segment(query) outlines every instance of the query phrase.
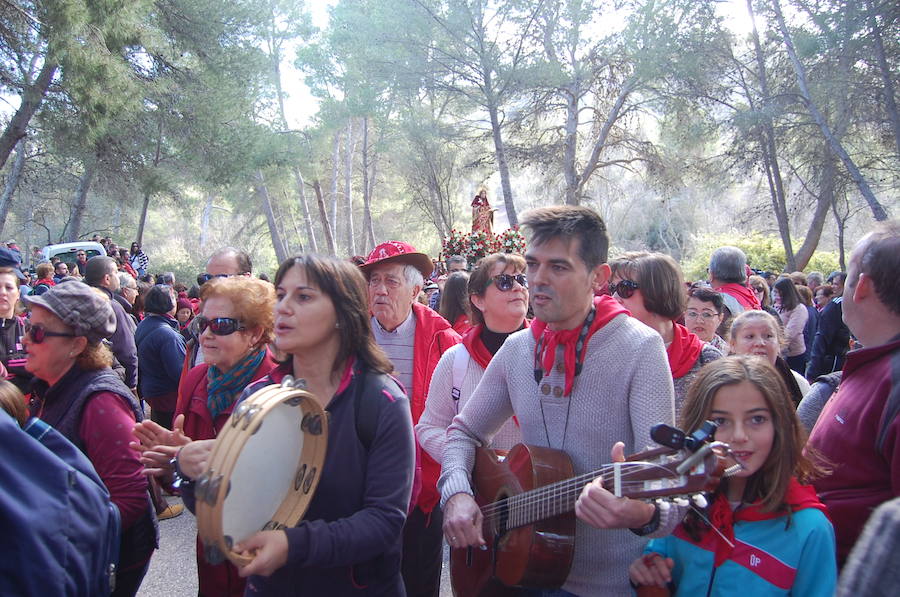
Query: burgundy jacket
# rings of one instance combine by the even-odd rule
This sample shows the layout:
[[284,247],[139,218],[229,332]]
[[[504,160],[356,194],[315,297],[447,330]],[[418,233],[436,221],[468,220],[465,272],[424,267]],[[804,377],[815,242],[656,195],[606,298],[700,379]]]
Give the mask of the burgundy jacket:
[[839,564],[845,560],[873,510],[882,503],[900,495],[900,401],[900,335],[887,344],[848,352],[843,371],[843,378],[837,393],[826,404],[808,440],[808,445],[824,458],[826,465],[834,471],[813,483],[822,501],[827,506],[835,529]]

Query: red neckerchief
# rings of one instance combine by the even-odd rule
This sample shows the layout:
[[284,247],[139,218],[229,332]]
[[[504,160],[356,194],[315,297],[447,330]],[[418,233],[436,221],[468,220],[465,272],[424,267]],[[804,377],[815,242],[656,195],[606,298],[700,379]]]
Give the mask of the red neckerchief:
[[552,370],[555,359],[556,349],[558,345],[564,346],[565,384],[564,395],[568,397],[571,393],[576,373],[576,367],[584,361],[588,341],[592,335],[619,314],[631,315],[625,308],[609,295],[594,297],[595,314],[584,340],[584,349],[580,357],[580,362],[576,363],[576,344],[582,329],[582,325],[570,330],[553,331],[548,328],[546,323],[538,319],[533,320],[531,330],[534,338],[537,342],[543,337],[543,347],[540,362],[545,376]]
[[[710,509],[710,521],[733,545],[735,540],[733,524],[737,521],[759,521],[777,518],[785,515],[785,509],[777,509],[771,512],[763,512],[757,503],[745,506],[733,511],[724,493],[719,493]],[[819,500],[814,488],[810,485],[802,485],[792,476],[785,496],[784,505],[789,507],[794,512],[808,508],[817,508],[827,515],[827,509]],[[733,547],[714,531],[710,531],[715,539],[715,567],[719,566],[730,557]]]
[[670,369],[674,379],[680,378],[687,374],[692,368],[701,354],[703,343],[698,336],[692,333],[684,326],[674,322],[674,335],[673,340],[667,349],[667,353]]
[[[481,338],[481,333],[484,328],[483,324],[477,324],[466,332],[462,337],[462,341],[471,358],[475,360],[482,368],[486,369],[493,356],[485,346]],[[530,327],[530,321],[526,318],[523,323],[524,328]]]
[[752,289],[744,285],[733,283],[727,283],[715,289],[719,292],[728,294],[734,297],[745,309],[752,310],[760,310],[761,306]]

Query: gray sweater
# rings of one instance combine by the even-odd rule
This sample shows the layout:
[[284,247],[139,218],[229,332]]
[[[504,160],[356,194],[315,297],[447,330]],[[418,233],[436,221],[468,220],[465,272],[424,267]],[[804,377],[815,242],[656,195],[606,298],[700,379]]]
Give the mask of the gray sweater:
[[[531,330],[524,330],[510,336],[493,358],[475,392],[448,429],[442,472],[438,485],[444,502],[458,492],[472,493],[469,474],[473,467],[475,446],[484,444],[513,415],[517,415],[524,443],[564,450],[572,460],[577,475],[596,470],[610,461],[611,448],[616,441],[624,441],[626,454],[641,450],[650,444],[649,430],[656,423],[674,423],[673,385],[663,342],[659,334],[627,315],[619,315],[593,335],[589,341],[582,373],[575,378],[572,396],[561,396],[565,376],[557,366],[538,383],[534,381],[533,356],[535,345]],[[640,554],[646,541],[627,530],[597,530],[579,520],[577,524],[574,563],[563,589],[579,595],[631,595],[626,568]],[[671,520],[678,509],[672,508],[661,522],[661,533],[671,529],[677,521]],[[563,361],[560,348],[557,354],[557,365]]]

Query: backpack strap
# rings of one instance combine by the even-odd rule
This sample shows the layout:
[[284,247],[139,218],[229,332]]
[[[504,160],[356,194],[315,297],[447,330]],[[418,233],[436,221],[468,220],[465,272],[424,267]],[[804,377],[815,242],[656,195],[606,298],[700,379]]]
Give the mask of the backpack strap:
[[452,373],[452,380],[451,397],[455,404],[457,413],[459,412],[459,402],[461,394],[461,387],[469,364],[470,356],[464,345],[460,344],[454,351]]
[[373,374],[366,368],[360,368],[355,374],[364,377],[356,381],[356,387],[354,393],[354,412],[357,435],[366,450],[370,449],[376,433],[378,419],[380,415],[381,400],[362,400],[363,390],[372,380]]

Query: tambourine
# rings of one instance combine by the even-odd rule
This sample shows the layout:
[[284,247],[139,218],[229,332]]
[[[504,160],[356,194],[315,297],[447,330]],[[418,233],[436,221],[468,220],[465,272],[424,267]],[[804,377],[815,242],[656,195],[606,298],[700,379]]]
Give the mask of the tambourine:
[[304,515],[318,484],[326,452],[328,419],[324,411],[312,395],[303,389],[305,382],[286,376],[281,384],[267,386],[248,397],[235,409],[218,436],[210,457],[208,469],[196,480],[195,490],[197,527],[207,561],[216,564],[229,560],[239,566],[247,565],[253,558],[233,551],[233,546],[262,530],[276,530],[295,526]]

